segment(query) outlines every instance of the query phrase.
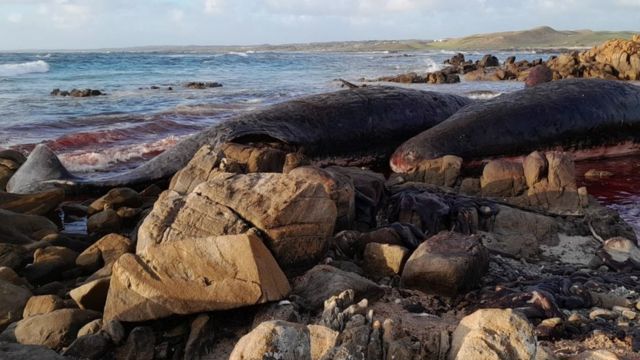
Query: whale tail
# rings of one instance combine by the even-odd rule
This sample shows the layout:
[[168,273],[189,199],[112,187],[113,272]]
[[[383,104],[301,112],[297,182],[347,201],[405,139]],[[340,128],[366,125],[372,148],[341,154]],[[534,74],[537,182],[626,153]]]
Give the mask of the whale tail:
[[53,188],[59,187],[60,184],[72,182],[74,178],[64,166],[54,152],[45,145],[40,144],[30,153],[27,159],[11,178],[6,187],[8,192],[26,194],[46,190]]

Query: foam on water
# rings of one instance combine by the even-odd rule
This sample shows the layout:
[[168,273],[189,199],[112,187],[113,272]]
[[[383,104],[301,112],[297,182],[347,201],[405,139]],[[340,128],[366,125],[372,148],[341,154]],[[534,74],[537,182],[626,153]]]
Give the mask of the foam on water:
[[155,156],[172,147],[184,137],[170,136],[169,137],[156,141],[148,143],[110,147],[99,151],[92,151],[80,150],[62,154],[59,157],[64,166],[72,172],[83,173],[92,172],[117,167],[122,168],[129,164],[134,164],[142,160],[147,160]]
[[48,72],[50,68],[48,63],[42,60],[13,64],[0,64],[0,77],[9,77],[22,75],[32,73],[44,73]]

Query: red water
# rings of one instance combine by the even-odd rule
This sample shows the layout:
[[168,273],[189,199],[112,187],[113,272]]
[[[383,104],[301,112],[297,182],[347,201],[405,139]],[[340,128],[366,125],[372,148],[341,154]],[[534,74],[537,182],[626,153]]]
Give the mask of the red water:
[[[578,176],[579,185],[587,187],[589,193],[605,205],[618,211],[623,219],[633,226],[637,236],[640,238],[640,156],[625,157],[597,160],[581,161],[576,163],[576,169]],[[584,177],[584,174],[591,169],[606,171],[613,173],[612,177],[592,179]]]

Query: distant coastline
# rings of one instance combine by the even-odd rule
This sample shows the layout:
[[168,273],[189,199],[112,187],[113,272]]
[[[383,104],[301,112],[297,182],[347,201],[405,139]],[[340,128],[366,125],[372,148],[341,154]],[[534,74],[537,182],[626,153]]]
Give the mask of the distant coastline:
[[562,31],[545,26],[528,30],[470,35],[465,37],[433,40],[385,40],[341,41],[288,44],[228,45],[146,46],[119,48],[108,48],[76,50],[62,49],[44,49],[0,50],[0,53],[63,52],[130,52],[153,53],[208,53],[231,52],[378,52],[451,51],[524,51],[547,52],[565,52],[569,50],[581,50],[589,48],[610,39],[630,39],[636,31],[623,31],[619,32],[586,30]]

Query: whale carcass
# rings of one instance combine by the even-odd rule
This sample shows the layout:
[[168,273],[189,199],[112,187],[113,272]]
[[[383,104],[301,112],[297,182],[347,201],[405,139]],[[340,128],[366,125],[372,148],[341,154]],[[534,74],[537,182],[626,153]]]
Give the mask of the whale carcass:
[[456,155],[468,160],[501,157],[522,156],[536,150],[562,150],[574,153],[576,160],[625,155],[640,153],[640,87],[627,83],[594,79],[572,79],[551,82],[500,96],[484,102],[477,102],[462,109],[440,124],[425,131],[402,144],[391,157],[390,164],[394,172],[405,173],[410,172],[417,168],[421,162],[448,155]]
[[37,146],[23,165],[13,176],[6,187],[10,192],[27,193],[59,186],[71,192],[83,190],[97,190],[119,186],[132,186],[151,182],[169,177],[184,166],[201,146],[208,144],[214,146],[227,142],[247,143],[276,141],[293,147],[311,159],[350,156],[355,156],[359,153],[374,154],[377,158],[386,160],[395,147],[412,136],[443,121],[472,100],[454,95],[392,87],[381,87],[373,86],[308,96],[278,104],[268,108],[247,113],[206,129],[184,140],[171,149],[135,169],[119,175],[101,179],[88,179],[75,176],[68,172],[55,155],[44,145]]

